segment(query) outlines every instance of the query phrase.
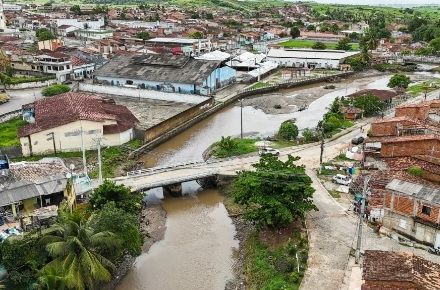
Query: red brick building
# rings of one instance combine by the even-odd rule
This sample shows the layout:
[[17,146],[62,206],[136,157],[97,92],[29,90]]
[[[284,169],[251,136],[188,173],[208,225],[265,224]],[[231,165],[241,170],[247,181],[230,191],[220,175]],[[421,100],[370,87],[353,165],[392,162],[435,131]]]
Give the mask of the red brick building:
[[384,194],[384,210],[383,225],[387,228],[394,230],[405,236],[426,244],[435,246],[440,248],[440,186],[424,186],[420,184],[404,181],[398,179],[394,179],[385,187]]
[[411,253],[367,250],[364,257],[362,272],[362,277],[365,282],[361,287],[362,290],[430,290],[439,289],[440,285],[440,265],[424,259]]
[[410,135],[408,136],[394,137],[388,138],[381,140],[381,149],[380,153],[381,157],[385,158],[390,157],[405,157],[417,155],[426,155],[431,156],[436,158],[440,158],[440,135]]

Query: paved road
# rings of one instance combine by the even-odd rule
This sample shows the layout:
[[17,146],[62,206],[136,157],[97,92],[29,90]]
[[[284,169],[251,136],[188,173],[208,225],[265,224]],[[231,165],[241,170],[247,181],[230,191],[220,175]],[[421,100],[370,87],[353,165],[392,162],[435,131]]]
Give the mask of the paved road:
[[37,88],[35,89],[12,90],[7,90],[7,94],[9,95],[10,99],[10,101],[4,104],[0,104],[0,115],[3,114],[23,108],[22,107],[22,105],[34,102],[36,98],[37,99],[43,98],[42,97],[41,92],[42,88]]

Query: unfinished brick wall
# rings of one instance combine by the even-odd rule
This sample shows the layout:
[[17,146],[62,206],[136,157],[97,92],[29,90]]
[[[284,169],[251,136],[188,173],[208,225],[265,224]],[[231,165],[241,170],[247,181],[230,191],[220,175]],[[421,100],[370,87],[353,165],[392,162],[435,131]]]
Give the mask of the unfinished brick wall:
[[365,280],[365,283],[361,286],[361,290],[388,290],[386,289],[393,290],[399,289],[404,290],[415,290],[419,289],[416,285],[415,283],[411,282],[389,281],[369,280]]
[[[439,207],[436,207],[429,204],[424,204],[422,203],[418,205],[417,217],[421,218],[421,219],[429,221],[433,223],[437,223],[438,218],[439,214]],[[424,205],[428,207],[432,209],[431,210],[430,215],[427,215],[422,212],[423,208],[423,204]]]
[[413,214],[414,202],[411,198],[403,196],[395,195],[394,198],[394,202],[393,207],[394,205],[394,211],[401,213],[408,216],[412,216]]
[[381,149],[381,157],[385,158],[388,157],[407,157],[417,155],[426,155],[435,157],[440,158],[440,143],[438,139],[426,139],[424,140],[410,140],[403,142],[383,142]]
[[411,118],[412,119],[424,120],[427,118],[430,108],[429,104],[424,104],[426,105],[414,106],[409,106],[397,107],[396,109],[395,116],[398,117],[406,116]]

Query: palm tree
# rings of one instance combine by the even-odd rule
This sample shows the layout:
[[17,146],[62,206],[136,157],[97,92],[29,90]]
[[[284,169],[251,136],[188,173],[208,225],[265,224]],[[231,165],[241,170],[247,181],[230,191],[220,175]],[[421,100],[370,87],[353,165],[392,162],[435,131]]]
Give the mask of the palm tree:
[[41,272],[40,282],[48,289],[56,284],[57,289],[63,289],[64,285],[69,289],[83,290],[88,289],[95,289],[95,286],[101,282],[108,282],[111,278],[111,273],[115,268],[111,261],[101,255],[102,251],[107,250],[115,250],[121,248],[121,243],[118,237],[114,234],[107,231],[98,233],[85,222],[76,222],[69,220],[63,223],[52,226],[50,233],[41,239],[46,243],[46,248],[50,256],[54,258],[51,262],[44,266]]

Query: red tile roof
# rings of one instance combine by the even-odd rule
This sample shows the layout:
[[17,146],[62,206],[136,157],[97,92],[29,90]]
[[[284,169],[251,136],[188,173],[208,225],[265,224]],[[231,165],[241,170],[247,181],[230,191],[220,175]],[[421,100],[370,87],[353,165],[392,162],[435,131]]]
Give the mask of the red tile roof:
[[369,95],[374,95],[378,97],[382,101],[390,100],[398,95],[398,93],[394,91],[388,90],[368,89],[364,89],[366,90],[362,90],[349,95],[347,97],[354,98]]
[[[365,280],[367,285],[376,281],[380,282],[382,287],[381,289],[409,289],[407,288],[397,288],[393,282],[399,282],[413,284],[417,289],[430,290],[439,289],[440,281],[440,265],[424,259],[413,254],[414,253],[400,252],[394,252],[370,250],[366,250],[364,257],[362,278]],[[380,289],[378,288],[370,288],[363,285],[361,289]]]
[[47,130],[80,120],[86,120],[100,122],[107,120],[112,120],[116,121],[116,125],[104,126],[104,134],[115,133],[125,131],[135,126],[139,122],[135,116],[124,106],[114,104],[106,101],[100,96],[83,93],[71,92],[35,101],[35,123],[24,125],[18,132],[19,137],[27,136],[39,132]]
[[436,140],[440,141],[440,137],[435,135],[410,135],[406,136],[401,136],[388,138],[384,138],[384,139],[380,141],[383,143],[396,143],[412,141],[431,140]]

